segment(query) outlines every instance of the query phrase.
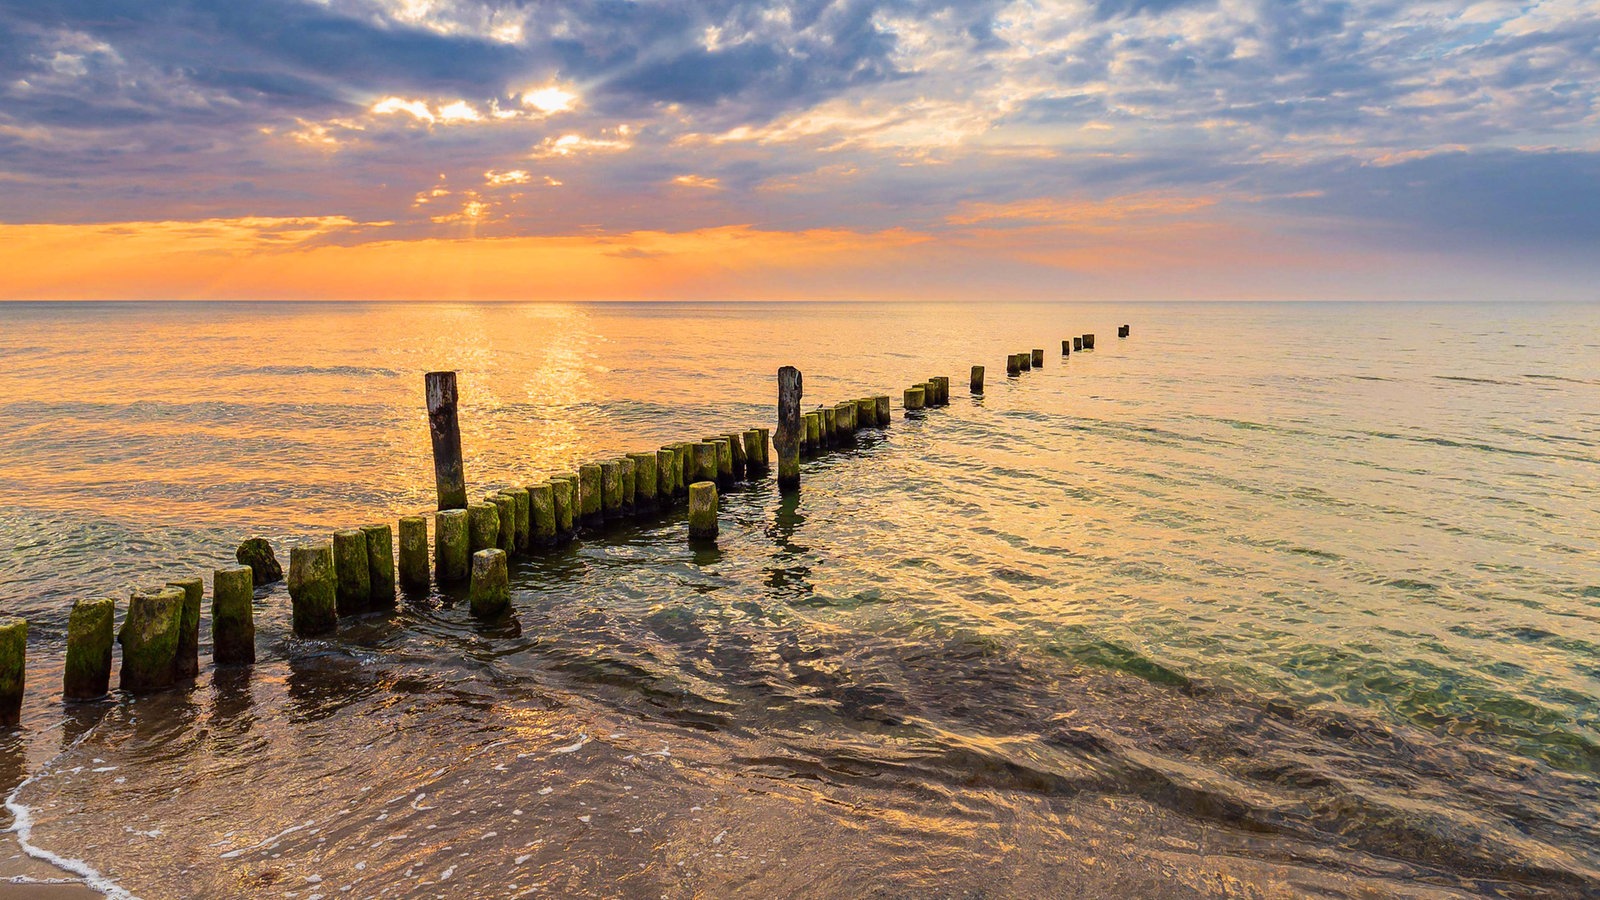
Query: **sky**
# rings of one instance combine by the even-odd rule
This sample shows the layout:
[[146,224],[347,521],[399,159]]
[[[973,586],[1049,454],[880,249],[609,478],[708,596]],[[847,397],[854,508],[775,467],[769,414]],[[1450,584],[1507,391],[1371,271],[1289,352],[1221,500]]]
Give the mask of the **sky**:
[[447,0],[0,0],[0,299],[930,299],[1351,299],[1600,300],[1600,2],[1527,2],[1150,0],[815,2],[488,2]]

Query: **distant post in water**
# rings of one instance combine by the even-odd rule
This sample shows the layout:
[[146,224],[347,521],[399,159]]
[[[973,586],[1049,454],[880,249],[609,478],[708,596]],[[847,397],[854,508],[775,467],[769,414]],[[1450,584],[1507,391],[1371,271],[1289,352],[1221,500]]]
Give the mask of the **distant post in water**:
[[1084,334],[1082,338],[1083,350],[1093,350],[1095,335],[1093,334]]
[[1072,338],[1072,347],[1073,351],[1078,352],[1084,350],[1083,337],[1081,336],[1076,336]]
[[1041,368],[1044,363],[1044,350],[1039,348],[1034,348],[1031,352],[1031,365],[1036,368]]
[[1020,375],[1020,363],[1016,354],[1010,354],[1007,358],[1007,376],[1016,376]]
[[14,726],[20,723],[20,715],[25,685],[27,626],[26,620],[16,617],[0,617],[0,726]]
[[[247,565],[214,570],[212,608],[213,659],[217,665],[247,665],[255,662],[255,631],[253,621],[253,598],[252,573]],[[426,564],[424,543],[424,574]]]
[[714,539],[718,534],[718,495],[716,483],[709,481],[700,481],[691,485],[689,491],[689,536],[691,540]]
[[1062,354],[1064,357],[1069,356],[1072,351],[1072,348],[1070,339],[1062,339]]
[[970,386],[971,393],[980,394],[984,393],[984,383],[985,367],[981,365],[971,367]]
[[455,371],[427,373],[425,377],[426,396],[435,466],[438,501],[438,510],[466,508],[467,501],[457,409],[458,396]]
[[399,519],[399,557],[398,580],[400,585],[412,590],[425,590],[429,583],[428,560],[428,539],[426,518],[421,516],[409,516]]
[[1023,371],[1030,371],[1032,367],[1031,362],[1031,354],[1027,352],[1017,354],[1019,367]]
[[[63,698],[68,701],[96,700],[108,694],[111,668],[115,602],[111,597],[75,601],[69,616],[65,665],[63,681]],[[246,591],[251,590],[248,570],[246,570]]]
[[453,584],[466,580],[469,574],[470,556],[470,534],[469,511],[464,509],[440,510],[435,516],[435,578],[440,585]]
[[883,428],[889,427],[891,423],[891,414],[890,397],[887,395],[876,395],[874,399],[876,407],[876,418],[878,423],[878,427]]
[[778,419],[773,441],[779,455],[778,474],[778,484],[781,491],[792,492],[800,488],[799,456],[803,437],[801,419],[800,404],[803,392],[802,372],[791,366],[784,366],[778,370]]
[[1128,337],[1130,333],[1130,326],[1127,324],[1122,324],[1119,329],[1119,337],[1124,338]]
[[905,389],[903,396],[903,406],[906,411],[920,410],[924,408],[925,400],[925,388],[920,385]]

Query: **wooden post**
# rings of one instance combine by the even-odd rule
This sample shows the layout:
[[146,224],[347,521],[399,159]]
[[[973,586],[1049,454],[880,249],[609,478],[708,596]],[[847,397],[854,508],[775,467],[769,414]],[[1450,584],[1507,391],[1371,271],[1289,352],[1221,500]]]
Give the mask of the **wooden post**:
[[1084,349],[1082,336],[1076,336],[1072,338],[1072,347],[1074,352],[1078,352]]
[[620,478],[622,494],[621,515],[626,518],[635,516],[636,512],[637,487],[636,483],[637,465],[633,459],[625,455],[617,460],[620,470]]
[[747,480],[754,480],[765,473],[766,467],[762,460],[761,436],[759,430],[752,429],[742,432],[741,439],[744,452]]
[[469,602],[472,615],[481,619],[496,619],[506,612],[510,604],[508,565],[506,554],[499,547],[477,551],[473,556],[469,589]]
[[[213,660],[216,665],[246,665],[255,662],[252,573],[247,566],[215,569],[213,575],[212,610]],[[426,563],[424,544],[424,573]],[[109,643],[107,647],[109,663]]]
[[1125,338],[1130,335],[1130,325],[1124,323],[1120,328],[1119,333],[1119,337]]
[[577,507],[578,486],[577,477],[569,473],[555,476],[550,479],[552,491],[552,505],[555,518],[556,538],[558,543],[570,540],[575,532],[575,518]]
[[804,423],[805,433],[803,448],[813,454],[819,451],[822,445],[823,423],[820,412],[814,410],[803,414],[802,419]]
[[666,509],[671,505],[675,490],[678,467],[676,451],[669,447],[664,446],[656,451],[657,491],[657,504],[662,509]]
[[970,385],[970,392],[976,394],[982,394],[984,391],[984,383],[985,367],[981,365],[976,365],[971,368]]
[[400,584],[411,590],[425,590],[429,587],[427,519],[421,515],[400,518],[398,525],[399,558],[398,579]]
[[769,428],[759,427],[756,430],[759,436],[758,441],[761,453],[761,463],[764,470],[771,470],[772,464],[770,451],[771,435]]
[[1044,361],[1044,350],[1039,348],[1034,348],[1031,353],[1031,365],[1035,368],[1042,368]]
[[876,403],[870,398],[859,398],[854,401],[856,408],[856,419],[857,429],[869,427],[876,427],[877,423],[876,414]]
[[0,617],[0,726],[14,726],[19,724],[26,677],[27,621],[18,617]]
[[839,442],[839,431],[837,407],[820,407],[815,411],[819,414],[821,443],[822,448],[836,447]]
[[508,558],[516,554],[516,510],[517,502],[514,496],[504,491],[486,498],[496,507],[498,526],[494,545],[505,552]]
[[395,605],[396,575],[393,529],[385,524],[372,524],[360,528],[366,539],[369,579],[369,608],[389,608]]
[[924,408],[925,400],[925,388],[921,385],[917,385],[905,390],[903,397],[903,406],[906,411],[920,410]]
[[1095,335],[1091,333],[1087,333],[1082,336],[1083,349],[1091,351],[1094,349],[1094,343]]
[[621,462],[615,458],[600,462],[602,474],[602,507],[605,519],[609,521],[621,518],[623,501],[622,468]]
[[1022,352],[1017,355],[1020,370],[1025,372],[1030,371],[1032,367],[1031,362],[1031,354],[1027,352]]
[[532,527],[531,499],[526,487],[514,487],[505,492],[514,499],[516,551],[520,554],[526,553],[531,545]]
[[1071,351],[1071,343],[1070,339],[1062,339],[1062,353],[1063,357],[1070,356]]
[[691,484],[702,481],[716,481],[718,475],[717,450],[715,444],[703,441],[692,444],[694,463],[690,480]]
[[887,395],[878,395],[874,397],[876,408],[876,419],[880,428],[886,428],[890,426],[891,422],[891,416],[890,397]]
[[524,492],[529,496],[531,520],[530,547],[546,547],[554,545],[557,541],[558,528],[555,504],[555,484],[551,482],[533,485]]
[[468,537],[468,548],[469,556],[485,549],[499,547],[499,518],[498,509],[493,503],[481,502],[472,504],[467,507]]
[[652,452],[636,452],[627,454],[633,465],[634,473],[634,506],[636,514],[641,516],[653,514],[657,508],[657,496],[659,480],[656,454]]
[[175,680],[188,680],[198,676],[198,653],[200,617],[204,593],[203,581],[200,576],[168,582],[166,586],[180,588],[185,593],[177,648],[173,663]]
[[[96,700],[108,694],[112,660],[112,645],[114,637],[115,600],[110,597],[75,601],[69,616],[63,686],[63,698],[68,701]],[[250,592],[249,573],[246,569],[245,591]]]
[[[171,686],[175,678],[175,663],[181,632],[185,592],[182,587],[170,586],[151,590],[134,590],[131,595],[129,609],[118,637],[123,649],[120,685],[123,690],[136,693],[160,690]],[[294,576],[291,568],[290,584],[293,591]]]
[[1010,354],[1007,358],[1007,365],[1006,370],[1008,376],[1016,376],[1020,375],[1020,363],[1016,354]]
[[695,448],[698,442],[681,442],[673,446],[677,458],[679,469],[675,476],[675,497],[687,498],[688,485],[698,479],[696,473],[699,464]]
[[725,437],[714,437],[709,441],[717,447],[717,481],[723,485],[731,485],[734,480],[731,441]]
[[778,473],[778,483],[781,491],[793,492],[800,488],[799,455],[803,439],[800,404],[803,393],[803,377],[799,370],[791,366],[784,366],[778,370],[778,384],[779,388],[777,429],[773,437],[779,458]]
[[439,509],[466,508],[467,501],[457,409],[458,395],[455,371],[426,373],[425,390],[434,458]]
[[950,401],[950,380],[949,376],[937,376],[935,380],[938,386],[939,396],[939,405],[944,406],[948,406]]
[[714,539],[718,534],[718,495],[716,483],[709,481],[700,481],[690,485],[689,500],[689,536],[691,540],[702,539]]
[[370,574],[365,534],[359,530],[345,530],[334,533],[332,542],[334,568],[336,576],[336,612],[341,617],[359,614],[367,609],[370,598]]
[[602,525],[604,521],[603,490],[603,468],[598,464],[582,464],[579,469],[579,504],[581,525],[586,528],[593,528]]
[[434,517],[435,537],[435,578],[440,585],[453,584],[466,580],[469,574],[471,546],[469,512],[465,509],[439,511]]
[[747,480],[749,468],[745,450],[743,435],[741,432],[732,432],[723,436],[728,443],[731,455],[732,476],[735,481]]

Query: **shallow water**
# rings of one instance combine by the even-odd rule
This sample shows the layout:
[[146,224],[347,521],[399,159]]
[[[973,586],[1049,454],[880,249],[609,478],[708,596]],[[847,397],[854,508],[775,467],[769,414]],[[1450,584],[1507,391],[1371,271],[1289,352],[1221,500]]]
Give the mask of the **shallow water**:
[[[1600,892],[1600,308],[1533,305],[177,305],[0,305],[0,609],[33,623],[25,729],[0,739],[0,785],[29,816],[29,841],[138,896],[727,896],[1571,897]],[[407,597],[395,613],[348,621],[327,641],[292,638],[282,586],[258,591],[258,666],[204,674],[191,690],[72,708],[58,704],[62,634],[69,602],[229,564],[239,539],[259,533],[278,545],[431,507],[433,485],[420,373],[458,368],[471,493],[632,450],[769,421],[780,364],[804,370],[807,404],[898,390],[935,373],[952,376],[952,405],[910,417],[807,465],[798,502],[761,480],[727,494],[717,548],[690,549],[680,512],[516,564],[513,625],[478,626],[451,594]],[[1005,354],[1044,346],[1045,368],[1007,380]],[[20,860],[0,845],[0,876],[67,877]],[[1095,331],[1097,350],[1060,359],[1062,335]],[[972,363],[990,370],[981,399],[963,390]]]

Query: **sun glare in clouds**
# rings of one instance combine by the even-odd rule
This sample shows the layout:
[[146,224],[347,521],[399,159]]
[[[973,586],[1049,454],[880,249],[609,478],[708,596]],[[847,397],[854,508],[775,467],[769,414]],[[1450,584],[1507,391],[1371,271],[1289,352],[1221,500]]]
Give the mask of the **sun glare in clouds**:
[[573,109],[578,98],[575,93],[554,85],[549,85],[524,92],[521,97],[521,102],[526,106],[548,115]]

